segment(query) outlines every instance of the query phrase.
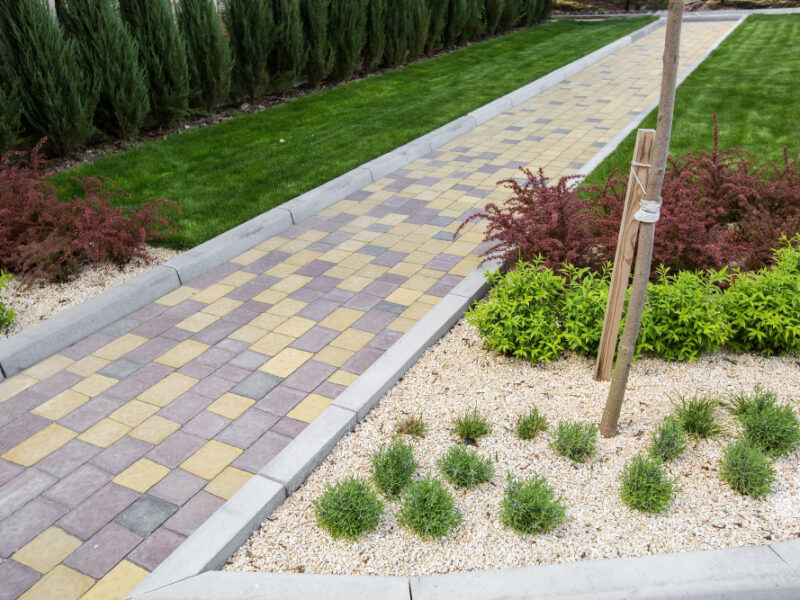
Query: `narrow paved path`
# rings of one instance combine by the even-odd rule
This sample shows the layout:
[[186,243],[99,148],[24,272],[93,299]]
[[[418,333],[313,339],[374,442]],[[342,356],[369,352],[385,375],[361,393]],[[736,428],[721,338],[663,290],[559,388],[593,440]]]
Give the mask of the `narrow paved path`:
[[[518,174],[518,166],[541,167],[552,177],[579,172],[584,163],[657,96],[664,28],[660,29],[627,48],[359,192],[84,340],[0,384],[0,599],[121,599],[285,445],[479,263],[474,252],[482,240],[481,224],[472,224],[454,242],[452,234],[466,215],[490,200],[503,200],[508,193],[495,182]],[[681,65],[691,64],[734,24],[726,23],[685,23]]]

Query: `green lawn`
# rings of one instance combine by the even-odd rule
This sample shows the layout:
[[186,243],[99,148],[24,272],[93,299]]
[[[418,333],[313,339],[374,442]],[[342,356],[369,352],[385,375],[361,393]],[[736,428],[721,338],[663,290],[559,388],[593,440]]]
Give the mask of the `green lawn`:
[[164,196],[182,207],[181,230],[168,240],[168,245],[179,248],[192,247],[392,149],[414,139],[653,21],[651,17],[600,22],[558,21],[474,45],[431,60],[303,97],[252,115],[242,116],[212,127],[192,130],[155,143],[148,143],[53,178],[56,183],[67,184],[70,175],[106,175],[133,195],[126,203],[133,206]]
[[[712,114],[717,114],[720,125],[720,148],[739,146],[760,157],[779,161],[785,145],[793,155],[800,151],[800,60],[797,53],[800,36],[800,14],[790,15],[753,15],[748,18],[678,87],[670,152],[674,156],[695,149],[710,149],[712,140]],[[602,184],[613,168],[626,168],[631,159],[636,135],[635,131],[586,179],[587,183]],[[639,127],[655,129],[657,112],[653,111]]]

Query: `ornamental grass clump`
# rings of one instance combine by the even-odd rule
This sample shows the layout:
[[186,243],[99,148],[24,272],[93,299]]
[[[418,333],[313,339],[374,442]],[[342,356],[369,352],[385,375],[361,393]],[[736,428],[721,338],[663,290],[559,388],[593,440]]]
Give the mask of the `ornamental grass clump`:
[[705,439],[717,436],[723,432],[721,425],[716,421],[715,412],[719,402],[710,396],[704,395],[693,397],[689,399],[679,396],[679,403],[675,403],[676,414],[686,433],[701,439]]
[[755,448],[742,439],[728,445],[725,449],[720,464],[720,473],[723,479],[738,493],[755,498],[761,498],[770,492],[771,485],[775,480],[775,473],[772,465],[767,458],[759,449]]
[[674,416],[668,416],[663,423],[656,426],[651,435],[651,440],[648,450],[649,456],[660,461],[665,463],[673,460],[683,455],[686,450],[686,443],[685,439],[686,433],[680,420]]
[[620,477],[621,483],[621,498],[629,507],[644,512],[656,514],[665,512],[675,494],[678,490],[675,479],[669,476],[660,460],[652,458],[645,458],[637,454],[623,469]]
[[490,459],[481,457],[475,452],[460,445],[452,447],[444,457],[438,463],[440,469],[447,480],[454,485],[465,488],[472,488],[489,480],[493,474],[493,467]]
[[407,489],[402,498],[398,515],[398,522],[402,525],[407,527],[422,538],[426,539],[439,538],[443,537],[461,522],[461,516],[455,505],[452,493],[445,487],[441,481],[429,477],[413,483]]
[[800,440],[800,425],[797,417],[791,406],[784,404],[778,404],[776,394],[761,387],[756,387],[752,394],[738,394],[733,396],[728,406],[729,410],[738,418],[743,427],[743,439],[751,445],[759,449],[768,456],[774,457],[788,454],[798,447]]
[[399,419],[396,423],[395,430],[396,434],[401,435],[408,435],[419,438],[425,437],[427,433],[427,427],[421,415],[416,416],[409,416],[403,419]]
[[583,463],[596,454],[597,427],[595,424],[580,422],[560,421],[552,435],[550,443],[552,448],[559,454],[577,463]]
[[556,528],[564,521],[565,513],[565,508],[562,497],[557,497],[545,478],[536,474],[532,479],[525,481],[520,481],[509,475],[504,497],[501,504],[501,520],[504,525],[519,533],[528,535],[549,532]]
[[332,485],[328,485],[322,495],[314,504],[315,513],[318,524],[324,529],[328,531],[333,538],[341,538],[355,540],[361,535],[374,530],[377,526],[383,510],[383,504],[378,496],[365,481],[352,477]]
[[474,443],[480,438],[488,435],[491,429],[487,419],[477,411],[477,407],[471,411],[457,418],[454,423],[454,431],[463,442],[470,443]]
[[523,440],[532,440],[541,432],[546,431],[547,427],[547,422],[545,416],[540,414],[537,408],[533,407],[528,413],[519,417],[516,423],[515,430],[517,436]]
[[396,496],[411,483],[412,477],[418,466],[411,446],[398,439],[391,443],[380,447],[377,452],[372,455],[371,460],[373,468],[373,477],[376,487],[385,495],[391,497]]

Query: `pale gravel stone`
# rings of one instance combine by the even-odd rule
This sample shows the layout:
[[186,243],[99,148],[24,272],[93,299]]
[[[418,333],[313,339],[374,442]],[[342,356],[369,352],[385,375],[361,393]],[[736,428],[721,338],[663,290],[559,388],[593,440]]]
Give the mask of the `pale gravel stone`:
[[64,283],[38,282],[24,288],[18,278],[14,278],[9,285],[0,291],[0,300],[16,312],[15,322],[7,333],[0,332],[0,340],[12,336],[68,308],[103,292],[155,266],[170,260],[179,254],[176,250],[148,246],[145,251],[151,256],[149,261],[136,258],[121,266],[108,262],[83,266],[76,278]]
[[[764,383],[797,409],[800,404],[800,362],[796,356],[768,358],[754,355],[715,354],[691,363],[671,363],[647,358],[634,364],[618,437],[598,440],[598,457],[578,467],[553,453],[544,435],[531,442],[520,441],[506,428],[535,404],[553,426],[561,418],[598,422],[609,384],[592,380],[593,361],[575,355],[545,366],[505,357],[483,349],[479,333],[462,321],[424,356],[353,431],[342,439],[327,459],[230,560],[226,570],[411,576],[473,570],[771,543],[800,537],[800,451],[774,461],[778,481],[767,499],[758,502],[734,493],[718,475],[718,462],[722,448],[737,430],[735,421],[721,409],[718,414],[730,434],[713,441],[690,442],[687,454],[667,467],[682,488],[665,515],[649,516],[629,510],[619,499],[619,472],[632,455],[645,451],[652,427],[672,411],[670,396],[706,392],[722,395]],[[423,541],[396,524],[397,503],[389,503],[377,531],[354,543],[332,540],[314,521],[313,504],[327,484],[354,474],[366,477],[370,471],[369,455],[392,435],[396,418],[423,413],[430,434],[414,446],[421,467],[417,475],[439,474],[434,464],[456,440],[449,428],[453,417],[476,406],[490,418],[493,432],[479,443],[478,452],[494,459],[494,480],[470,491],[453,490],[465,520],[444,540]],[[499,516],[505,478],[509,472],[525,478],[540,472],[566,501],[566,522],[553,533],[524,538],[502,527]]]

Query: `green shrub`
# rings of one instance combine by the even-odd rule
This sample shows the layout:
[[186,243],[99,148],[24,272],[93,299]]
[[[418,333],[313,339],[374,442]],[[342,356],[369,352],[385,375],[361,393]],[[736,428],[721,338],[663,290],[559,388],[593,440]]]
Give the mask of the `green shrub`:
[[10,83],[0,83],[0,156],[13,148],[17,140],[21,127],[21,117],[22,111],[17,90],[15,86]]
[[405,62],[408,52],[408,46],[410,38],[410,13],[409,6],[411,0],[391,0],[385,3],[384,16],[384,38],[385,42],[383,64],[390,68],[395,67]]
[[352,477],[333,485],[328,485],[320,498],[315,501],[314,506],[316,518],[319,526],[328,531],[332,537],[355,540],[361,535],[374,530],[378,525],[383,509],[383,503],[365,481]]
[[460,37],[460,42],[470,42],[480,40],[483,34],[484,25],[483,22],[483,0],[466,0],[465,12],[462,27],[462,31]]
[[680,420],[674,416],[669,416],[660,424],[656,426],[651,436],[651,441],[648,451],[650,457],[664,462],[669,462],[683,455],[686,450],[685,432]]
[[273,19],[276,28],[275,35],[276,42],[273,46],[269,61],[270,79],[270,86],[274,91],[282,93],[292,88],[305,68],[307,55],[303,33],[303,24],[300,12],[299,0],[271,0]]
[[448,452],[439,462],[439,467],[446,479],[454,485],[465,488],[471,488],[490,480],[494,472],[491,459],[479,457],[476,452],[469,450],[463,446],[459,445],[451,448]]
[[418,466],[417,462],[414,457],[413,448],[399,440],[397,440],[387,445],[382,445],[377,452],[372,455],[371,460],[373,468],[373,478],[378,489],[387,496],[396,496],[411,483],[412,477]]
[[328,37],[333,53],[334,59],[332,71],[332,77],[338,81],[349,79],[360,66],[362,52],[366,39],[367,5],[366,0],[336,0],[331,3],[329,11],[328,24]]
[[191,93],[190,100],[191,105],[209,111],[228,99],[230,93],[232,62],[231,51],[214,0],[180,0],[177,15],[179,28],[185,45]]
[[501,520],[504,525],[519,533],[529,535],[551,531],[557,527],[564,521],[565,509],[562,497],[556,497],[554,492],[544,477],[537,475],[527,481],[518,481],[509,474],[504,496],[501,505]]
[[679,403],[675,403],[676,415],[686,433],[695,437],[704,439],[716,436],[722,433],[722,427],[716,422],[715,411],[720,402],[704,394],[703,396],[695,396],[689,399],[679,396]]
[[605,267],[599,274],[586,268],[579,269],[567,264],[563,271],[566,281],[566,290],[560,312],[563,316],[561,334],[564,346],[568,349],[592,357],[596,355],[600,342],[609,290],[611,273],[610,266]]
[[398,517],[398,522],[410,529],[422,538],[439,538],[444,536],[461,522],[461,516],[455,507],[455,502],[451,493],[440,481],[429,477],[411,484],[401,499]]
[[328,40],[328,13],[330,0],[300,0],[300,9],[303,26],[303,33],[307,48],[308,54],[305,73],[309,83],[315,86],[319,86],[330,72],[332,65],[332,57],[331,50]]
[[363,67],[366,72],[374,71],[382,62],[384,58],[386,43],[385,20],[386,4],[386,0],[367,0],[366,39],[363,50]]
[[444,32],[447,22],[450,0],[428,0],[428,6],[430,13],[429,29],[426,44],[425,52],[429,55],[439,51],[444,47]]
[[519,21],[520,16],[519,13],[518,4],[519,0],[506,0],[503,12],[500,18],[499,27],[499,32],[506,32],[516,27]]
[[265,94],[269,85],[268,59],[275,42],[275,30],[271,11],[266,0],[225,0],[223,18],[229,37],[233,60],[232,79],[232,91],[235,98],[253,100]]
[[777,394],[757,383],[752,392],[739,392],[732,394],[726,404],[726,408],[735,416],[741,419],[746,414],[752,412],[759,412],[772,405],[776,404],[777,400]]
[[540,0],[517,0],[518,6],[519,25],[526,27],[531,25],[538,21],[540,10]]
[[188,114],[188,101],[190,93],[189,75],[185,48],[181,39],[169,0],[119,0],[119,8],[122,18],[131,34],[138,44],[141,63],[146,69],[151,110],[156,122],[162,127],[169,127],[182,119]]
[[720,473],[723,479],[737,492],[755,498],[759,498],[769,493],[771,484],[775,481],[775,473],[771,464],[761,451],[749,445],[746,441],[739,440],[728,445],[725,449],[720,464]]
[[551,446],[558,454],[578,463],[584,462],[596,454],[597,427],[595,424],[578,422],[560,421],[551,438]]
[[[13,323],[15,318],[15,313],[12,309],[7,307],[0,298],[0,332],[7,332]],[[11,274],[0,270],[0,291],[9,284],[12,278]]]
[[408,51],[407,60],[415,60],[424,54],[430,26],[431,12],[428,6],[427,0],[408,0],[408,44],[407,42]]
[[623,469],[620,477],[621,481],[621,498],[629,507],[644,512],[657,514],[666,511],[677,490],[676,479],[670,478],[659,459],[645,458],[638,454]]
[[800,440],[800,425],[792,406],[777,404],[777,394],[757,385],[752,394],[737,394],[733,396],[728,406],[732,413],[737,416],[744,429],[743,439],[752,446],[759,449],[768,456],[781,456],[789,453],[799,446]]
[[536,22],[540,23],[551,17],[552,9],[553,5],[552,0],[538,0]]
[[460,439],[467,441],[476,441],[480,438],[488,435],[491,429],[487,419],[475,409],[456,418],[454,422],[454,430]]
[[26,0],[21,2],[10,1],[0,2],[0,63],[5,62],[11,79],[15,84],[24,119],[38,136],[47,136],[49,148],[57,154],[70,154],[88,141],[94,130],[92,120],[97,102],[97,88],[81,69],[74,41],[65,38],[61,29],[54,20],[46,0]]
[[417,416],[410,416],[396,422],[395,430],[398,435],[410,435],[414,437],[422,438],[426,436],[427,432],[427,427],[421,415]]
[[525,415],[519,417],[516,423],[515,431],[518,437],[523,440],[533,440],[539,432],[544,432],[547,428],[547,422],[545,417],[539,413],[538,409],[534,407]]
[[484,0],[483,13],[484,11],[484,35],[491,36],[498,32],[504,12],[506,8],[506,3],[514,0]]

